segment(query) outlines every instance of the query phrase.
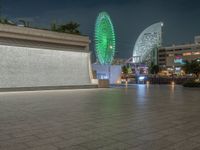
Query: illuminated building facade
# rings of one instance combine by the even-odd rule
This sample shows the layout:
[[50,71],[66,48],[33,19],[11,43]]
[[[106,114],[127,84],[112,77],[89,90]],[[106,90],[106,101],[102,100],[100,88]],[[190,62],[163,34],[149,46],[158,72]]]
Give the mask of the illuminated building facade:
[[133,54],[133,62],[136,63],[144,63],[148,64],[152,62],[154,62],[154,64],[157,64],[157,51],[159,47],[160,49],[162,42],[162,31],[163,23],[161,22],[154,24],[147,28],[141,33],[136,42],[134,47]]
[[159,49],[158,54],[158,64],[161,68],[165,69],[169,69],[174,70],[172,69],[179,71],[183,65],[184,65],[186,61],[190,62],[199,58],[200,58],[200,42],[199,37],[195,37],[195,42],[192,44],[175,45],[168,47],[163,47]]

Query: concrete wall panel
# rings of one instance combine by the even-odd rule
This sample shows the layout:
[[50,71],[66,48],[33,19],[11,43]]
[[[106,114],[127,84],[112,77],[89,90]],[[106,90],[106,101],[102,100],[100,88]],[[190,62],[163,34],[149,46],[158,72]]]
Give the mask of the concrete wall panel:
[[89,72],[90,72],[89,68],[89,64],[90,54],[88,53],[81,52],[63,51],[33,48],[19,47],[0,45],[0,88],[30,87],[51,86],[62,86],[85,85],[90,85],[91,83]]

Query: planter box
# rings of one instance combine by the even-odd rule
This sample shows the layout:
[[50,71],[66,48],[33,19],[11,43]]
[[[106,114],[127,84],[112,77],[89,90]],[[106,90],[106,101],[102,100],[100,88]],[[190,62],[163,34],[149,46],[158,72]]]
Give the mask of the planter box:
[[101,88],[109,88],[109,80],[107,79],[102,79],[104,80],[100,79],[98,82],[98,87]]

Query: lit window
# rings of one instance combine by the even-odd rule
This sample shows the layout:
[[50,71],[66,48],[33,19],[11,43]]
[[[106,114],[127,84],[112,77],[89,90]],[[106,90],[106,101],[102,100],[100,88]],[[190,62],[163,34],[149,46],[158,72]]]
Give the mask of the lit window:
[[200,55],[200,52],[194,52],[193,55]]
[[170,54],[167,56],[172,57],[174,56],[174,54]]
[[191,54],[191,52],[187,52],[189,53],[183,53],[183,56],[190,56]]

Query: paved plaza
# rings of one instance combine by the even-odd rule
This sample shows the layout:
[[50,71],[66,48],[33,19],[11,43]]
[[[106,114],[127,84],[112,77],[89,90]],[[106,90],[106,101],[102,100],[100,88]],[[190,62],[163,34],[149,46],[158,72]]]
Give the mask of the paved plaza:
[[96,89],[76,90],[47,91],[0,93],[0,150],[200,150],[200,89],[191,89],[180,86],[165,86],[153,85],[149,86],[143,85],[136,85],[129,88]]

